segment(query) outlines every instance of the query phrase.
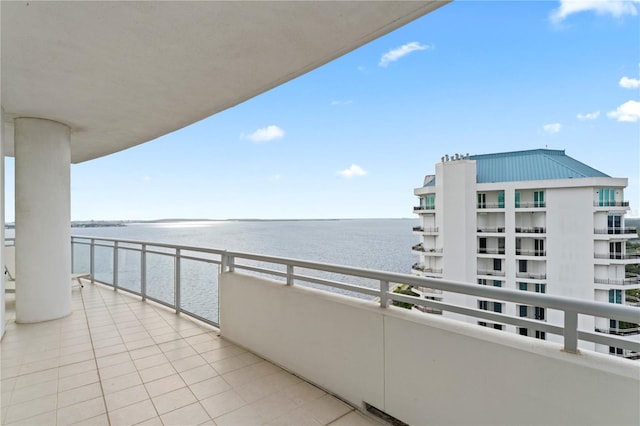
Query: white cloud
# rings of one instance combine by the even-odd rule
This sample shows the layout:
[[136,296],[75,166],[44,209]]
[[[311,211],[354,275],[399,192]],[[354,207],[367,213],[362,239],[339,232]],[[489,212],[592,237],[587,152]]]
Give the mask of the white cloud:
[[330,103],[331,106],[336,106],[349,105],[353,103],[353,101],[351,100],[335,100]]
[[569,16],[576,13],[588,11],[593,11],[600,15],[604,15],[608,14],[618,18],[624,15],[631,15],[635,16],[637,13],[637,7],[632,3],[638,3],[640,0],[560,0],[560,7],[552,11],[550,15],[551,22],[560,23]]
[[640,88],[640,79],[638,79],[630,78],[625,76],[620,79],[619,84],[620,87],[625,88],[633,89]]
[[635,122],[640,120],[640,102],[631,100],[619,106],[615,111],[608,112],[607,114],[609,117],[621,122]]
[[249,135],[241,134],[241,138],[246,138],[254,142],[265,142],[270,141],[284,137],[285,131],[279,127],[275,125],[270,125],[263,128],[258,129]]
[[426,50],[432,48],[431,46],[423,45],[418,42],[410,42],[398,48],[391,50],[383,55],[379,61],[378,66],[383,67],[387,67],[390,62],[396,61],[408,54],[415,51]]
[[560,123],[550,123],[552,124],[547,124],[543,126],[543,130],[548,133],[552,134],[557,133],[561,130],[562,126]]
[[584,121],[589,120],[593,120],[597,119],[600,115],[600,111],[596,111],[594,112],[583,114],[577,114],[577,118],[580,120]]
[[367,172],[359,166],[353,163],[350,167],[344,170],[338,172],[338,174],[345,178],[349,178],[357,176],[363,176],[367,174]]

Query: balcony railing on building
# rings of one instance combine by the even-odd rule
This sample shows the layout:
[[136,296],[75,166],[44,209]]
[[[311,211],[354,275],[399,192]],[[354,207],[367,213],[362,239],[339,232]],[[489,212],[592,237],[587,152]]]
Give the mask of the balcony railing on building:
[[425,227],[417,226],[412,228],[414,232],[419,232],[427,234],[439,233],[439,228],[437,227]]
[[505,276],[505,271],[498,270],[494,270],[478,269],[477,271],[477,275],[496,276],[501,276],[501,277]]
[[546,279],[546,273],[523,272],[522,272],[516,272],[516,278],[533,279]]
[[505,227],[503,226],[501,227],[477,227],[477,232],[492,233],[504,233],[505,231]]
[[414,206],[413,209],[414,212],[425,210],[435,210],[435,206]]
[[443,248],[425,248],[423,244],[424,243],[419,243],[419,244],[412,246],[412,250],[415,251],[427,253],[438,253],[438,254],[443,252]]
[[525,249],[516,249],[516,255],[527,256],[546,256],[546,250]]
[[493,254],[504,255],[505,253],[505,249],[503,248],[486,248],[480,247],[477,252],[480,254]]
[[632,254],[613,252],[608,253],[594,253],[594,257],[597,259],[604,259],[625,260],[629,260],[640,259],[640,253],[630,253]]
[[414,263],[416,264],[412,265],[412,270],[421,272],[430,273],[438,273],[438,274],[442,273],[442,269],[440,268],[435,268],[427,266],[423,264],[418,263]]
[[594,201],[593,205],[596,207],[629,207],[629,201]]
[[622,279],[600,278],[595,278],[594,281],[595,284],[614,285],[636,285],[640,284],[640,276],[633,276]]
[[546,233],[546,228],[544,227],[516,227],[515,230],[516,233]]
[[517,208],[545,208],[546,206],[546,202],[542,201],[521,201],[514,206]]
[[609,227],[607,228],[595,228],[594,231],[595,234],[617,234],[615,235],[622,234],[636,234],[636,228],[632,227],[624,227],[626,228],[618,227]]
[[477,209],[489,209],[500,208],[504,208],[504,202],[478,202],[477,205]]

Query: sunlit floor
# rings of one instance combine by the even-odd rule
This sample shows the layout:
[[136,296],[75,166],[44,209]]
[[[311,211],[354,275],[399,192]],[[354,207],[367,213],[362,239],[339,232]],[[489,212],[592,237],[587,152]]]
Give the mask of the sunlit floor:
[[84,288],[73,288],[73,314],[65,318],[38,324],[15,324],[15,295],[7,294],[7,330],[1,345],[1,424],[50,425],[84,424],[89,425],[301,425],[381,425],[377,421],[310,384],[218,336],[217,329],[203,325],[163,308],[102,286],[87,283]]

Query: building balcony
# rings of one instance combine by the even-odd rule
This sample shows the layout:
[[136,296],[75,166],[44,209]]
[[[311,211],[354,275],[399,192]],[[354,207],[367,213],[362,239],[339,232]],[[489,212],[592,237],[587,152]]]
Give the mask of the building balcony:
[[522,201],[514,206],[517,209],[532,208],[539,209],[546,208],[546,202],[525,201]]
[[435,206],[414,206],[413,209],[414,213],[422,212],[435,211]]
[[486,202],[482,203],[477,203],[477,209],[504,209],[504,203],[502,202]]
[[440,231],[438,227],[426,227],[416,226],[418,227],[413,227],[413,231],[422,234],[428,234],[426,235],[436,234]]
[[622,254],[624,253],[594,253],[595,259],[600,259],[623,260],[640,260],[640,253]]
[[503,225],[502,227],[477,227],[477,232],[482,233],[505,233],[505,229]]
[[530,256],[541,257],[546,256],[546,250],[525,249],[516,249],[516,255],[519,256]]
[[518,225],[515,229],[516,234],[517,233],[522,233],[539,234],[546,233],[546,228],[544,227],[518,227]]
[[477,270],[477,275],[490,276],[497,276],[504,277],[505,275],[505,271],[493,270],[488,270],[481,269]]
[[629,206],[629,201],[594,201],[593,203],[594,207],[624,207],[628,208]]
[[419,272],[428,273],[440,274],[444,271],[440,268],[436,268],[430,267],[420,263],[416,263],[412,266],[411,270]]
[[[600,404],[615,387],[618,405],[633,407],[640,398],[640,364],[594,353],[587,347],[596,343],[639,353],[640,342],[578,328],[578,315],[632,322],[638,313],[634,308],[416,276],[254,254],[163,244],[84,237],[74,239],[73,265],[88,267],[95,282],[73,290],[74,313],[66,318],[37,324],[9,324],[2,345],[3,424],[132,424],[144,422],[159,424],[344,424],[380,425],[363,411],[379,411],[406,424],[424,424],[427,418],[439,418],[455,424],[477,423],[477,414],[498,399],[511,408],[493,413],[494,423],[517,424],[530,407],[530,392],[537,393],[535,421],[543,424],[592,423],[639,424],[638,410],[603,411]],[[398,283],[485,299],[543,307],[560,311],[565,322],[556,325],[439,301],[389,292]],[[474,320],[537,329],[557,337],[558,342],[541,341],[390,305],[391,300],[469,316]],[[451,383],[451,371],[456,371],[456,394],[430,399]],[[554,386],[539,380],[540,371],[554,371]],[[504,365],[534,365],[540,368],[504,370]],[[477,353],[462,364],[454,354]],[[510,386],[514,382],[531,384],[526,390]],[[368,285],[352,284],[355,278],[370,281]],[[488,383],[483,371],[495,371]],[[426,355],[437,368],[423,363]],[[215,273],[202,273],[196,264]],[[466,410],[456,409],[463,398]],[[198,287],[208,296],[196,295]]]
[[595,284],[612,285],[622,285],[620,286],[628,285],[633,286],[640,285],[640,276],[632,276],[634,277],[629,277],[622,279],[599,278],[595,278],[594,281]]
[[444,252],[442,248],[425,248],[423,244],[421,243],[416,245],[412,246],[412,251],[426,254],[427,255],[440,255]]
[[485,254],[500,255],[504,255],[505,253],[505,249],[503,248],[478,248],[477,251],[478,254]]
[[546,273],[523,272],[522,272],[516,272],[516,276],[517,278],[526,279],[531,279],[542,280],[546,279]]
[[633,235],[637,233],[636,228],[630,227],[620,228],[622,227],[611,227],[607,228],[595,228],[594,231],[595,234],[599,234],[620,235]]

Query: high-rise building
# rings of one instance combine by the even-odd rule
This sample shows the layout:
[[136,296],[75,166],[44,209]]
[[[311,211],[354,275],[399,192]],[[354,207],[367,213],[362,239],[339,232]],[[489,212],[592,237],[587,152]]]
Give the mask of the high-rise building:
[[[420,240],[412,249],[420,258],[411,270],[417,275],[595,301],[624,304],[638,303],[626,295],[626,290],[640,289],[640,278],[626,273],[626,265],[640,264],[640,254],[626,252],[626,241],[637,236],[636,229],[625,227],[625,214],[630,208],[623,195],[628,179],[611,177],[566,155],[563,150],[536,149],[532,150],[480,155],[448,155],[435,165],[435,175],[426,176],[423,186],[413,190],[421,203],[413,211],[419,215],[420,225],[413,230]],[[555,324],[562,324],[562,313],[543,308],[481,299],[467,295],[424,289],[429,298],[478,309]],[[621,323],[608,319],[578,318],[581,329],[639,337],[637,324]],[[491,322],[480,322],[485,326],[543,339],[548,338],[543,331]],[[618,348],[596,345],[598,351],[634,357]],[[466,316],[445,311],[445,317],[467,320]]]

